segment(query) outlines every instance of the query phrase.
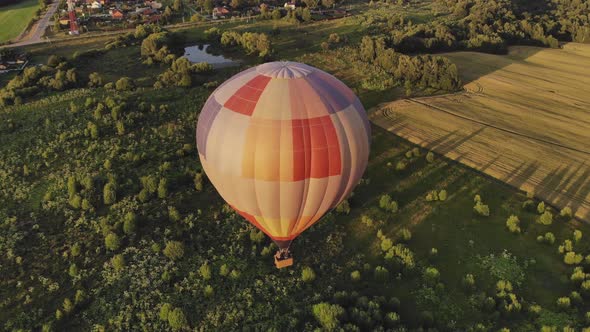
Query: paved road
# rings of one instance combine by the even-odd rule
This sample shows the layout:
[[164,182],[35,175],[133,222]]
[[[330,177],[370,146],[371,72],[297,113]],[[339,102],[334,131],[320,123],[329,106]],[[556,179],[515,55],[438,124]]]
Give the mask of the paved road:
[[59,0],[56,0],[50,4],[44,16],[32,27],[32,31],[25,35],[22,40],[16,43],[7,45],[5,46],[9,47],[14,47],[23,46],[45,42],[42,38],[45,31],[49,24],[50,20],[53,16],[57,9],[59,4]]

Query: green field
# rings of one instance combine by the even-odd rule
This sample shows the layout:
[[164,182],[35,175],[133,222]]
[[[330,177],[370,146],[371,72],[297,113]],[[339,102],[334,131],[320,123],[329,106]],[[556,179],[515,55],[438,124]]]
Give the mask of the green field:
[[[153,88],[158,76],[172,67],[165,63],[145,64],[140,52],[141,40],[132,39],[111,49],[103,49],[110,37],[27,46],[34,63],[47,63],[51,55],[63,56],[62,62],[28,75],[39,79],[37,90],[26,87],[19,91],[19,103],[0,108],[0,264],[0,330],[89,331],[398,331],[513,331],[587,331],[590,293],[590,226],[569,217],[495,178],[443,156],[435,146],[422,147],[373,124],[368,170],[348,201],[350,209],[335,209],[293,242],[295,266],[277,271],[272,258],[276,246],[225,204],[213,186],[197,175],[201,168],[195,145],[195,127],[201,107],[217,85],[238,72],[263,60],[236,47],[221,49],[224,55],[241,60],[241,65],[193,75],[193,86]],[[385,6],[381,9],[364,9],[371,13],[338,20],[303,24],[266,20],[249,24],[231,23],[216,25],[220,28],[269,33],[274,45],[273,59],[302,61],[330,72],[353,88],[367,109],[405,94],[401,86],[379,90],[366,87],[369,66],[363,66],[352,51],[374,21],[391,9],[406,11],[416,22],[429,21],[429,0],[416,7]],[[186,46],[206,42],[203,26],[176,32]],[[447,54],[463,64],[494,56],[475,53]],[[349,41],[326,51],[317,45],[336,33]],[[126,75],[134,80],[136,87],[119,91],[107,87]],[[534,58],[537,70],[550,61],[569,62],[572,56],[559,57],[550,51],[550,58]],[[460,68],[467,83],[483,74],[467,65]],[[98,71],[104,80],[99,87],[87,88],[89,73]],[[490,210],[487,216],[474,210],[477,195]],[[74,76],[77,82],[49,89],[60,78]],[[465,141],[450,136],[437,142],[457,147]],[[541,224],[539,211],[553,213],[552,223]],[[518,231],[508,231],[507,219],[518,216]],[[433,89],[415,89],[414,96],[441,92]],[[384,208],[385,194],[397,203]],[[513,289],[498,288],[498,284],[509,280]],[[502,86],[502,80],[490,76],[494,87]],[[74,52],[101,51],[73,58]],[[508,74],[514,80],[525,75],[518,71]],[[337,312],[332,316],[320,310],[322,306]],[[567,80],[567,72],[552,79]]]
[[36,12],[39,7],[39,2],[36,0],[21,0],[19,3],[4,6],[0,6],[0,43],[8,41],[18,36],[24,30],[35,15]]

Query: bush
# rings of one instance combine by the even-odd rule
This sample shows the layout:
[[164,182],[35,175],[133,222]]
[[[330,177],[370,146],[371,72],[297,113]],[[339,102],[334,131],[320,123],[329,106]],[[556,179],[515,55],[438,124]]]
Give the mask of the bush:
[[537,206],[537,210],[539,214],[541,214],[545,212],[545,204],[542,200]]
[[123,255],[119,254],[116,254],[118,255],[113,256],[111,260],[112,265],[115,270],[118,271],[122,270],[125,266],[125,261]]
[[538,222],[544,225],[551,225],[553,220],[553,215],[550,211],[546,211],[538,218]]
[[581,231],[576,229],[577,230],[574,230],[573,234],[573,238],[575,242],[579,242],[582,238],[582,233]]
[[184,244],[178,241],[169,241],[166,245],[163,252],[165,256],[172,260],[177,260],[181,258],[184,254]]
[[168,316],[168,320],[170,327],[174,330],[179,330],[184,328],[188,326],[188,323],[186,318],[183,312],[180,308],[176,308],[169,312]]
[[352,281],[357,282],[361,280],[361,275],[360,271],[356,270],[352,272],[351,272],[350,276]]
[[569,297],[559,297],[557,301],[557,306],[562,310],[566,310],[570,308],[571,304],[571,302]]
[[336,208],[336,212],[339,213],[347,215],[350,213],[350,206],[348,200],[344,199],[340,204],[338,204]]
[[411,231],[407,228],[403,228],[398,231],[398,235],[402,240],[407,242],[407,241],[411,240],[412,236],[412,235]]
[[159,317],[160,319],[164,321],[168,321],[168,317],[170,313],[173,309],[172,305],[168,303],[163,303],[160,308]]
[[345,309],[338,305],[322,302],[312,306],[312,312],[314,316],[324,329],[328,331],[334,331],[340,324],[340,320],[345,316]]
[[427,267],[424,272],[423,276],[426,282],[431,285],[436,285],[439,279],[440,275],[439,271],[434,267]]
[[544,235],[544,239],[546,243],[550,244],[554,244],[555,240],[555,237],[553,233],[549,232],[548,232]]
[[517,234],[521,232],[521,230],[519,226],[520,221],[518,217],[514,215],[512,215],[507,219],[506,224],[506,225],[508,229],[511,233],[515,233]]
[[386,194],[387,195],[382,195],[380,198],[379,204],[380,208],[386,211],[393,213],[397,212],[398,208],[398,206],[397,202],[392,200],[390,196]]
[[446,190],[441,190],[438,194],[438,199],[441,201],[445,201],[447,198],[447,194]]
[[566,253],[564,257],[564,263],[568,265],[572,265],[581,263],[583,259],[583,255],[579,254],[574,253],[576,252],[570,251]]
[[573,213],[571,208],[569,206],[565,206],[560,212],[560,216],[562,220],[568,220],[572,218],[573,217]]
[[478,215],[487,217],[490,214],[489,207],[481,202],[482,201],[477,201],[473,209],[474,209],[475,213],[479,214]]
[[302,270],[302,280],[305,282],[311,282],[315,280],[316,276],[314,271],[309,267],[304,267]]
[[105,245],[107,249],[113,251],[117,250],[120,246],[120,240],[117,234],[110,232],[105,238]]
[[428,163],[432,163],[434,160],[434,153],[429,151],[426,155],[426,160]]
[[375,279],[379,281],[386,281],[389,277],[389,272],[386,268],[381,266],[377,266],[375,269],[374,274]]
[[168,195],[168,183],[166,178],[161,178],[159,182],[157,192],[158,190],[158,197],[161,199],[163,199],[167,197]]
[[132,79],[128,77],[122,77],[115,83],[115,87],[117,91],[129,91],[133,89],[134,87],[134,83]]
[[211,269],[208,263],[209,262],[204,262],[199,269],[199,272],[201,276],[204,280],[208,280],[211,279]]
[[136,229],[136,217],[135,213],[131,212],[129,212],[125,215],[124,219],[123,228],[124,233],[129,235],[134,233]]
[[110,182],[104,186],[103,194],[104,204],[110,205],[116,202],[116,185]]
[[210,285],[206,285],[204,289],[204,293],[205,297],[212,297],[214,294],[214,290],[212,286]]

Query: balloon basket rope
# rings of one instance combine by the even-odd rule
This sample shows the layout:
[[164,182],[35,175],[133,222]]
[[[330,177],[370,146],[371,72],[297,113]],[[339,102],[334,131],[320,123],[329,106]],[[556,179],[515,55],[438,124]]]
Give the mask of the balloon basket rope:
[[288,256],[284,253],[280,253],[282,252],[278,250],[274,257],[275,265],[278,269],[288,267],[293,265],[293,257],[289,254],[291,253],[287,252]]

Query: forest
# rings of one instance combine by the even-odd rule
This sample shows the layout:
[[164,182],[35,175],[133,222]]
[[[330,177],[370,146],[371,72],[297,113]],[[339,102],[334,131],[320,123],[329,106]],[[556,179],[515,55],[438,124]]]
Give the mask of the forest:
[[[0,82],[0,304],[0,329],[10,331],[423,331],[590,331],[590,226],[573,218],[571,208],[557,209],[535,198],[535,192],[522,192],[373,126],[369,168],[352,195],[294,242],[295,266],[279,270],[272,263],[276,245],[224,203],[202,171],[195,145],[195,127],[200,109],[217,86],[233,75],[253,65],[272,60],[302,61],[332,72],[356,91],[365,107],[398,98],[459,91],[463,85],[457,66],[441,53],[465,49],[502,54],[511,44],[559,48],[559,42],[590,42],[590,3],[578,0],[550,0],[535,2],[520,0],[437,0],[355,3],[355,15],[340,20],[313,22],[303,10],[283,16],[265,12],[255,23],[226,23],[177,31],[154,25],[140,25],[134,31],[88,44],[59,43],[25,49],[40,64]],[[207,43],[216,51],[238,61],[236,66],[218,68],[206,63],[190,63],[182,54],[185,46]]]

